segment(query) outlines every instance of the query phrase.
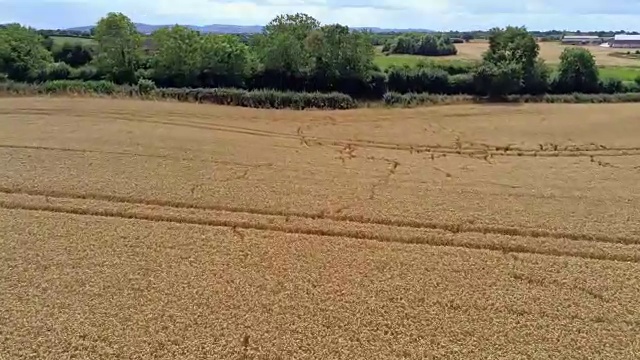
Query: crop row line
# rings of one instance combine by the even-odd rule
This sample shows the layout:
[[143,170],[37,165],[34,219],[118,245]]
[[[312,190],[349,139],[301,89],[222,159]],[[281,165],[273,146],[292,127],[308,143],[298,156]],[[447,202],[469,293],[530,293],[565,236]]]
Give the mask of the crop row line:
[[139,205],[148,205],[182,209],[210,210],[255,215],[262,215],[304,218],[314,220],[322,219],[327,220],[357,223],[367,225],[376,225],[416,229],[439,230],[455,234],[460,233],[475,233],[514,236],[525,237],[563,239],[578,241],[597,242],[630,245],[640,245],[640,238],[624,236],[615,236],[603,234],[591,234],[553,231],[540,229],[531,229],[512,227],[421,221],[406,219],[376,218],[347,214],[329,214],[322,212],[312,212],[290,211],[275,209],[253,208],[222,205],[197,204],[172,200],[150,199],[144,199],[107,194],[85,193],[75,193],[52,190],[37,190],[0,187],[0,193],[9,194],[20,194],[65,199],[92,200]]
[[214,218],[202,218],[185,215],[173,214],[164,214],[160,212],[146,212],[130,208],[112,209],[76,206],[68,204],[36,203],[29,203],[0,199],[0,208],[19,210],[37,211],[84,216],[91,216],[170,223],[231,228],[235,230],[240,229],[269,231],[288,234],[333,237],[373,241],[461,248],[476,250],[495,251],[506,253],[517,253],[564,257],[572,257],[595,260],[631,262],[640,263],[640,253],[636,252],[624,253],[618,252],[577,250],[542,247],[537,248],[529,246],[525,243],[489,242],[459,241],[434,234],[403,235],[366,231],[359,229],[339,229],[328,227],[314,227],[302,225],[273,224],[268,222]]

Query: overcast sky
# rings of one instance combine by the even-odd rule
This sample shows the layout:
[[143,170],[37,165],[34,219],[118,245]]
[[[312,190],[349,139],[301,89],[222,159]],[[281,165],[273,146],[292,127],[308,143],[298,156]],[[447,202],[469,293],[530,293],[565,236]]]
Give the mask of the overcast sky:
[[303,12],[313,16],[323,23],[339,23],[351,26],[359,26],[393,28],[418,28],[440,30],[458,30],[485,29],[495,26],[524,25],[533,30],[557,29],[604,30],[640,30],[640,0],[570,0],[407,0],[0,0],[0,23],[17,22],[39,28],[63,28],[93,24],[102,16],[111,11],[126,13],[133,21],[154,24],[191,24],[195,25],[216,24],[262,25],[278,14]]

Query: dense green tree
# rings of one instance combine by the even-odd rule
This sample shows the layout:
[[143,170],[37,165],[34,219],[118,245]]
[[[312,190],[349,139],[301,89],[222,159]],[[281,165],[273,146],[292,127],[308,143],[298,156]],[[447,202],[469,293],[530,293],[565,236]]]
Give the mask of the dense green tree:
[[560,56],[560,64],[558,69],[558,73],[555,85],[556,91],[563,92],[584,92],[586,93],[597,92],[599,88],[599,75],[597,66],[594,57],[589,50],[582,48],[574,47],[576,48],[566,48]]
[[98,44],[98,54],[96,61],[98,68],[116,82],[135,82],[135,70],[141,54],[141,35],[138,33],[134,23],[126,16],[120,13],[110,13],[105,17],[99,20],[95,28],[95,38]]
[[347,26],[337,25],[327,25],[313,31],[306,39],[305,44],[313,60],[313,71],[332,76],[338,76],[355,75],[364,76],[372,69],[375,52],[368,33],[357,31],[351,31]]
[[63,62],[73,67],[77,67],[85,65],[92,61],[93,57],[92,50],[84,46],[80,43],[76,43],[66,42],[59,47],[54,47],[52,52],[54,61],[59,62]]
[[233,35],[202,35],[195,31],[182,26],[176,26],[156,31],[153,35],[153,45],[155,49],[151,66],[153,70],[153,76],[158,84],[166,86],[242,86],[243,80],[254,66],[254,59],[247,45],[243,43],[241,38]]
[[486,61],[474,71],[474,81],[476,89],[479,94],[487,95],[492,98],[500,98],[506,95],[517,92],[522,86],[522,68],[520,64],[504,61],[496,63]]
[[45,48],[49,51],[52,51],[54,44],[54,39],[48,36],[46,36],[42,38],[42,43]]
[[[503,90],[508,89],[512,92],[521,92],[536,94],[546,91],[549,72],[545,64],[538,59],[539,53],[539,46],[534,37],[523,27],[515,27],[509,26],[504,29],[496,28],[490,30],[489,43],[489,48],[483,56],[483,62],[487,65],[476,74],[485,80],[478,79],[477,84],[490,84],[485,77],[491,74],[498,76],[510,73],[521,77],[513,80],[512,84],[520,84],[520,89],[514,89],[510,86],[503,86],[508,82],[497,79],[495,83],[500,84],[500,90],[495,93],[503,93]],[[519,71],[514,71],[514,67],[519,67]]]
[[16,24],[11,24],[0,28],[0,73],[6,73],[9,78],[20,81],[28,80],[33,73],[45,67],[52,62],[51,53],[44,47],[42,37],[33,30]]
[[299,13],[293,14],[279,15],[266,25],[261,36],[255,38],[255,43],[258,56],[266,69],[294,73],[298,72],[309,67],[311,62],[311,56],[305,45],[305,40],[312,32],[320,27],[320,22],[308,15]]
[[474,39],[474,35],[471,33],[463,33],[460,38],[464,40],[465,42],[469,42]]
[[152,39],[155,50],[152,61],[154,73],[154,77],[161,79],[160,83],[167,81],[166,85],[175,86],[193,86],[199,74],[202,61],[201,50],[202,39],[200,33],[183,26],[174,26],[170,28],[163,28],[153,33]]
[[257,66],[255,57],[247,45],[243,43],[241,38],[231,35],[203,35],[200,48],[201,60],[199,67],[201,72],[201,78],[205,85],[209,86],[213,85],[220,86],[241,86],[245,77],[255,70]]
[[514,27],[510,26],[503,29],[497,28],[491,29],[489,40],[489,48],[483,57],[484,60],[495,64],[505,62],[521,64],[524,72],[526,72],[535,66],[539,53],[539,45],[531,34],[528,33],[525,27]]
[[403,34],[395,39],[389,48],[389,52],[399,54],[408,54],[430,56],[444,56],[457,54],[457,49],[449,37],[442,35],[420,34]]

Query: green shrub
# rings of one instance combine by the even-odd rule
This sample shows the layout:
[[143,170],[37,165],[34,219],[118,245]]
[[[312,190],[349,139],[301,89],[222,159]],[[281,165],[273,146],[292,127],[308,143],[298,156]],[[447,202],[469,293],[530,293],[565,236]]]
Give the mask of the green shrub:
[[517,93],[522,88],[522,67],[514,63],[502,63],[496,64],[489,62],[485,62],[477,68],[474,74],[474,83],[479,94],[486,95],[492,98],[499,98],[509,94]]
[[549,85],[550,71],[548,67],[543,60],[540,59],[535,63],[533,67],[528,70],[523,74],[523,78],[522,93],[534,95],[538,95],[547,93],[549,89]]
[[154,71],[151,69],[138,69],[135,74],[135,77],[138,79],[154,79]]
[[388,106],[409,105],[405,102],[408,98],[397,92],[388,92],[383,95],[383,103]]
[[449,81],[449,94],[475,94],[476,92],[474,80],[474,76],[471,74],[459,74],[450,76]]
[[446,62],[433,62],[433,67],[443,70],[450,75],[469,74],[473,73],[478,64],[474,63],[463,62],[453,61],[448,61]]
[[560,57],[561,61],[558,70],[558,74],[552,86],[555,93],[569,93],[573,92],[590,93],[597,93],[599,90],[599,75],[594,56],[588,50],[581,48],[567,48],[562,53]]
[[137,87],[138,93],[142,95],[146,95],[150,94],[156,90],[156,85],[152,80],[146,79],[140,79],[138,82]]
[[94,66],[87,65],[72,70],[69,78],[75,80],[82,80],[86,81],[97,80],[101,77],[98,71]]
[[431,56],[440,56],[453,55],[457,54],[457,50],[450,38],[444,35],[422,34],[405,33],[396,38],[391,46],[390,45],[389,52],[397,54],[407,54]]
[[26,83],[22,82],[16,82],[9,80],[5,82],[0,82],[0,94],[23,95],[29,95],[38,94],[40,91],[40,87],[35,84]]
[[107,95],[115,93],[117,87],[114,83],[106,81],[90,81],[68,80],[56,80],[52,81],[48,81],[43,83],[41,87],[43,92],[53,94],[57,93],[98,94],[103,94]]
[[388,77],[387,88],[389,92],[410,93],[426,93],[445,94],[449,92],[449,75],[444,71],[440,69],[419,67],[415,68],[405,67],[393,67],[388,70]]
[[340,93],[314,93],[292,92],[282,92],[270,90],[262,90],[248,91],[240,89],[227,89],[223,88],[205,89],[161,88],[155,91],[156,95],[163,98],[170,98],[183,101],[218,104],[257,108],[281,109],[285,108],[300,109],[314,108],[321,109],[347,109],[354,108],[358,105],[350,96]]
[[627,93],[631,93],[640,92],[640,85],[638,82],[634,81],[623,81],[622,84],[622,92]]
[[402,94],[394,92],[388,92],[383,97],[383,102],[386,106],[401,107],[410,107],[430,105],[466,102],[471,102],[476,101],[476,98],[470,95],[460,95],[456,96],[421,93],[422,94],[410,93]]
[[0,73],[0,83],[5,83],[9,81],[8,79],[8,75],[4,73]]
[[39,82],[43,82],[51,80],[65,80],[69,79],[73,69],[66,63],[61,62],[59,63],[53,63],[49,64],[45,67],[31,73],[30,76],[33,81]]
[[616,78],[607,78],[599,80],[599,84],[600,91],[601,93],[610,94],[620,93],[624,92],[624,87],[622,81]]
[[71,73],[72,69],[69,65],[63,62],[55,63],[48,66],[47,71],[47,80],[64,80],[68,79]]

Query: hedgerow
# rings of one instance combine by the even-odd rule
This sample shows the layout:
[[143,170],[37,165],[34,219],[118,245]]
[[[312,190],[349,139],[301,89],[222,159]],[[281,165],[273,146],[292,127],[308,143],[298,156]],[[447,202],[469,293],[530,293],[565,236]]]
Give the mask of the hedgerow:
[[[37,84],[8,81],[0,82],[0,95],[35,95],[39,94],[60,95],[93,95],[139,97],[147,99],[169,99],[184,102],[190,102],[272,109],[282,109],[286,108],[299,110],[308,109],[350,109],[373,104],[369,102],[358,102],[348,95],[339,93],[321,93],[285,92],[270,90],[259,90],[251,91],[229,88],[154,88],[153,82],[142,79],[137,86],[119,85],[106,81],[55,80]],[[568,94],[523,95],[507,95],[498,99],[460,93],[456,94],[408,93],[388,92],[381,97],[381,105],[396,107],[410,107],[442,104],[502,102],[521,103],[607,103],[640,102],[640,89],[634,82],[622,84],[638,91],[633,93],[587,94],[580,93]],[[468,79],[460,79],[460,83],[469,86]]]
[[[560,58],[560,63],[554,75],[539,57],[539,44],[525,27],[494,28],[488,33],[489,47],[479,62],[445,61],[424,60],[413,67],[394,67],[382,73],[375,63],[376,50],[370,33],[338,25],[324,25],[307,14],[292,14],[277,16],[265,28],[265,32],[244,40],[236,36],[203,34],[183,26],[172,26],[142,39],[131,19],[120,13],[109,13],[95,25],[95,47],[68,43],[58,46],[47,42],[33,29],[16,24],[0,26],[0,71],[7,80],[45,84],[42,91],[94,92],[93,86],[107,86],[98,92],[109,94],[114,88],[105,82],[128,86],[127,90],[148,96],[167,88],[242,89],[232,102],[240,104],[280,107],[282,103],[295,107],[324,106],[350,107],[350,101],[379,101],[386,92],[486,96],[499,99],[511,95],[571,94],[575,92],[613,94],[638,91],[638,87],[626,82],[600,77],[595,59],[587,49],[567,47]],[[456,54],[455,43],[468,36],[456,34],[456,41],[441,34],[418,34],[405,33],[386,43],[386,49],[390,52],[436,56]],[[51,81],[89,81],[89,86],[71,82],[56,84]],[[351,100],[345,100],[334,93],[346,94]],[[306,95],[293,95],[289,92],[300,92]]]

